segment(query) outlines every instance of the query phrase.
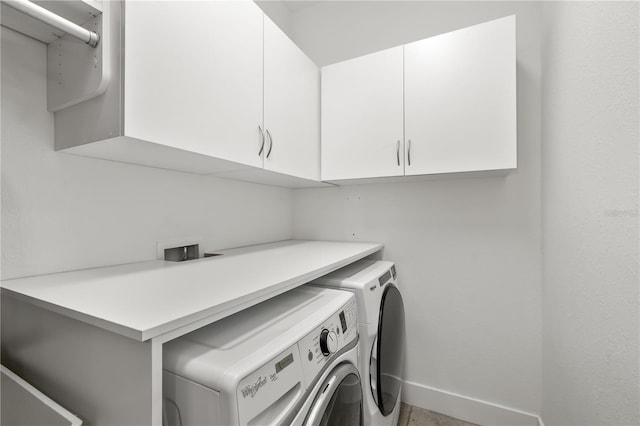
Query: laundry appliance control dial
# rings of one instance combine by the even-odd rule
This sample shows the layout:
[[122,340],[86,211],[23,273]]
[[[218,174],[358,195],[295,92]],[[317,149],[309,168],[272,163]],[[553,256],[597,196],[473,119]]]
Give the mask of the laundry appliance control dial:
[[323,355],[327,356],[333,353],[335,353],[338,348],[338,339],[336,333],[327,329],[323,329],[320,335],[320,348],[323,354]]

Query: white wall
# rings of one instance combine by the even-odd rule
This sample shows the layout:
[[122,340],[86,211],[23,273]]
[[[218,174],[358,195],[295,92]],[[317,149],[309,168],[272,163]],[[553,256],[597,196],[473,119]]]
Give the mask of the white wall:
[[219,179],[56,153],[53,148],[53,114],[46,110],[46,45],[2,27],[2,41],[2,275],[4,279],[105,265],[156,259],[156,242],[197,235],[204,239],[200,249],[216,249],[286,239],[292,236],[292,190]]
[[639,55],[639,2],[552,2],[544,5],[543,140],[542,174],[543,182],[543,416],[546,425],[640,425],[638,364],[639,356],[638,227]]
[[[301,238],[376,241],[385,242],[384,257],[397,263],[405,302],[408,338],[406,380],[415,384],[408,387],[404,398],[413,404],[477,421],[477,413],[465,412],[471,406],[445,393],[450,392],[533,413],[540,412],[541,369],[540,266],[541,259],[540,176],[540,4],[533,2],[326,2],[292,14],[291,34],[300,47],[318,64],[324,65],[437,34],[513,14],[517,14],[518,96],[518,170],[505,177],[467,177],[445,176],[422,182],[376,184],[294,191],[294,237]],[[499,417],[481,417],[489,424],[517,424],[513,417]]]

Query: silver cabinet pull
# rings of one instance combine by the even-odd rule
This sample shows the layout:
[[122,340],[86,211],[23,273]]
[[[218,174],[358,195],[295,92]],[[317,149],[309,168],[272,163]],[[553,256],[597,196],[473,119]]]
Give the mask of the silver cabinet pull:
[[264,133],[260,125],[258,128],[260,132],[261,140],[261,144],[258,156],[261,156],[263,152],[265,143],[265,138]]
[[267,137],[269,141],[269,147],[268,151],[266,155],[266,158],[269,158],[271,151],[272,151],[273,143],[272,137],[268,129],[266,131]]
[[408,164],[410,167],[411,163],[411,141],[409,138],[408,143],[408,147],[407,154]]
[[400,140],[398,140],[397,143],[397,148],[396,152],[397,160],[397,165],[400,166],[400,157],[399,153],[400,149]]

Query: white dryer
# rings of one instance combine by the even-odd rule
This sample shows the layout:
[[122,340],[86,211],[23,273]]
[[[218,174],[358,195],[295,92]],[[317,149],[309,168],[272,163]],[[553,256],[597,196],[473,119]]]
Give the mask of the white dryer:
[[357,362],[358,358],[357,309],[353,295],[345,292],[304,286],[285,293],[165,344],[163,351],[163,367],[164,425],[196,426],[209,425],[270,425],[281,424],[304,425],[332,425],[341,424],[358,426],[362,424],[363,401]]
[[399,413],[405,351],[405,322],[403,301],[397,286],[397,277],[394,263],[386,261],[372,261],[362,260],[313,281],[312,285],[347,290],[355,294],[358,314],[360,341],[359,369],[361,374],[364,399],[364,424],[374,426],[397,425]]

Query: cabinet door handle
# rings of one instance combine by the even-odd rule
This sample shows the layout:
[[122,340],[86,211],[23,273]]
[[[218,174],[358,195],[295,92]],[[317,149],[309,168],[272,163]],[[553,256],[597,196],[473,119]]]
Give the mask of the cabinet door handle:
[[400,140],[398,140],[397,143],[397,150],[396,154],[397,158],[397,165],[400,166]]
[[258,156],[261,156],[263,152],[265,143],[265,138],[264,133],[261,127],[262,126],[258,126],[259,132],[260,132],[261,142],[260,150],[259,151]]
[[269,147],[268,151],[266,155],[266,158],[269,158],[271,151],[272,151],[273,143],[272,137],[268,129],[267,128],[266,132],[269,143]]
[[408,147],[407,154],[408,164],[410,167],[411,163],[411,141],[409,138],[408,143]]

